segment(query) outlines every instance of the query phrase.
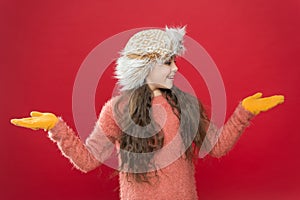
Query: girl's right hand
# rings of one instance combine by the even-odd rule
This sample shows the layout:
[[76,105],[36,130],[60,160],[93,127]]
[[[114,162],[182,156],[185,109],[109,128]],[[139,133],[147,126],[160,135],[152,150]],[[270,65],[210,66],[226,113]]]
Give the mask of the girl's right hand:
[[52,113],[43,113],[35,111],[32,111],[30,114],[31,117],[25,118],[15,119],[11,119],[10,122],[15,125],[18,126],[32,129],[34,130],[43,129],[46,131],[50,130],[51,129],[55,126],[58,121],[58,118]]

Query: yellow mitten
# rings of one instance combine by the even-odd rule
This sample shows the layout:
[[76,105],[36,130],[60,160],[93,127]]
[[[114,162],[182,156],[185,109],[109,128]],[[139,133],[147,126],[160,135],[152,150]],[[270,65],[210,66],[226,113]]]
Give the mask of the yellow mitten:
[[35,111],[32,111],[30,114],[31,117],[18,119],[11,119],[11,123],[17,126],[19,126],[36,130],[40,129],[49,130],[55,126],[58,121],[58,119],[54,114],[50,113],[43,113]]
[[258,92],[260,93],[257,93],[244,99],[243,98],[242,105],[244,108],[245,109],[256,115],[260,113],[262,111],[266,111],[284,102],[284,96],[282,95],[276,95],[268,97],[262,98],[262,93]]

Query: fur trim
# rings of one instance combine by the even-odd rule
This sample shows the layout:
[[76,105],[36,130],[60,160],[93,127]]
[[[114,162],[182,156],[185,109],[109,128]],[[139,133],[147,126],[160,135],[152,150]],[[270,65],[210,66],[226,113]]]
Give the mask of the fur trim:
[[[120,57],[116,60],[115,76],[118,80],[118,84],[121,86],[120,90],[122,91],[134,89],[141,87],[145,82],[147,76],[154,65],[159,63],[163,63],[170,59],[171,56],[176,55],[182,55],[186,49],[183,45],[183,38],[186,32],[185,30],[186,26],[179,28],[168,28],[166,25],[165,31],[158,29],[152,29],[141,31],[132,36],[127,43],[124,49],[120,53]],[[132,58],[137,56],[140,58]]]
[[115,72],[115,78],[119,79],[118,80],[118,84],[122,87],[120,91],[129,90],[141,87],[144,83],[144,82],[152,67],[153,63],[150,63],[149,60],[140,60],[127,58],[126,56],[122,56],[117,60],[117,64]]
[[168,28],[166,25],[166,32],[170,39],[171,39],[173,48],[173,55],[180,55],[184,54],[185,50],[186,50],[183,44],[183,38],[186,32],[186,26],[185,26],[181,28]]

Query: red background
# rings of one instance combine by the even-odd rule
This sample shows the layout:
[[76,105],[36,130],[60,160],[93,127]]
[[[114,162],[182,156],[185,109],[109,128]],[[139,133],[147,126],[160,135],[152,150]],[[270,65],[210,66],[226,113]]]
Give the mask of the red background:
[[[300,199],[299,146],[300,138],[297,123],[299,108],[298,104],[300,95],[298,85],[299,77],[300,23],[300,0],[272,1],[246,0],[242,1],[225,0],[195,1],[118,1],[114,0],[92,1],[18,1],[0,1],[1,41],[0,63],[1,69],[1,119],[0,158],[1,162],[0,179],[0,199],[118,199],[118,191],[113,191],[118,185],[117,178],[110,179],[111,169],[104,166],[88,174],[84,174],[72,168],[71,164],[62,156],[57,148],[47,137],[43,131],[34,131],[13,126],[9,122],[10,118],[27,116],[31,110],[50,111],[63,116],[70,126],[75,128],[72,116],[72,89],[76,74],[83,60],[93,48],[110,36],[129,29],[143,27],[163,27],[167,25],[187,25],[187,34],[199,42],[209,53],[219,68],[225,84],[227,97],[227,118],[241,99],[258,91],[262,91],[266,95],[283,94],[286,98],[285,103],[267,112],[257,116],[231,152],[219,160],[212,158],[199,161],[196,174],[199,199],[222,199],[227,200],[244,199]],[[116,81],[111,78],[113,63],[99,85],[96,101],[97,112],[109,96],[112,86]],[[202,100],[209,104],[209,96],[204,92]],[[188,64],[182,59],[178,64],[180,69]],[[195,82],[190,72],[190,81]]]

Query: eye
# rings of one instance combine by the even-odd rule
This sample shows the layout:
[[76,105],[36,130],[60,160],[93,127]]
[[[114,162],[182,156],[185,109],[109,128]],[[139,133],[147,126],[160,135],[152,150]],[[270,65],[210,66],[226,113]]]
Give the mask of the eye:
[[167,61],[163,64],[167,65],[171,65],[172,61]]

